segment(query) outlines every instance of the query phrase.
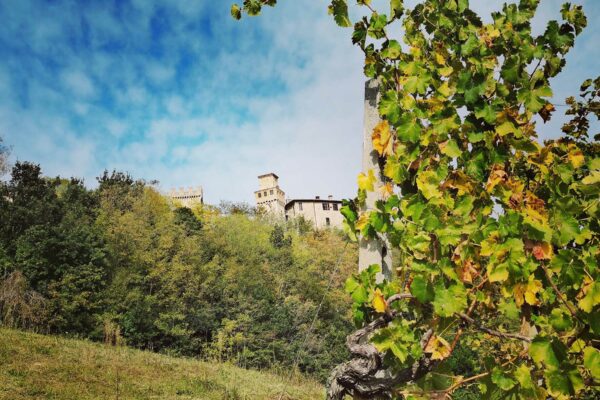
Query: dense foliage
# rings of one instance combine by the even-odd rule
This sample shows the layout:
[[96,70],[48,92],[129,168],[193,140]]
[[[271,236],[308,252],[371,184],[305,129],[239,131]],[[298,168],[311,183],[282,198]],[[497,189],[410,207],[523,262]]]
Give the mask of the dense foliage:
[[[347,251],[343,236],[333,231],[296,230],[294,226],[275,225],[258,217],[250,218],[242,212],[249,207],[235,206],[237,211],[225,216],[211,207],[176,208],[150,185],[117,172],[100,176],[98,190],[88,190],[79,180],[51,179],[43,177],[39,166],[28,163],[16,163],[9,181],[0,183],[0,322],[5,325],[88,338],[113,340],[117,331],[129,345],[169,353],[231,361],[248,368],[288,368],[297,362],[301,371],[324,378],[331,367],[345,358],[344,340],[351,327],[349,308],[343,289],[343,281],[356,265],[355,251]],[[317,319],[313,320],[321,303]]]
[[[376,10],[369,0],[359,0],[355,15],[365,15],[352,24],[346,0],[332,0],[329,10],[341,27],[354,27],[351,40],[365,53],[365,75],[378,81],[381,97],[378,104],[382,121],[373,132],[373,143],[384,167],[383,177],[370,173],[358,176],[359,197],[343,210],[350,230],[366,237],[386,236],[399,251],[401,265],[395,278],[376,284],[377,265],[347,282],[354,299],[354,318],[380,354],[383,360],[357,341],[353,354],[363,360],[336,371],[332,384],[351,394],[401,394],[408,398],[446,397],[462,386],[472,385],[478,397],[536,399],[597,396],[600,380],[600,228],[599,219],[600,169],[599,136],[589,132],[589,119],[600,115],[600,79],[585,81],[581,87],[581,100],[567,99],[571,120],[565,124],[561,138],[540,143],[537,137],[538,125],[551,119],[554,108],[550,80],[563,70],[566,55],[587,23],[582,7],[565,2],[561,9],[562,21],[549,21],[543,34],[532,35],[531,22],[540,0],[521,0],[516,4],[507,4],[486,23],[470,9],[468,0],[426,0],[409,9],[402,0],[390,0],[387,10]],[[475,370],[457,373],[449,368],[459,344],[474,351],[478,362]],[[232,8],[232,15],[239,19],[243,12],[256,16],[264,5],[274,5],[276,1],[250,0]],[[383,194],[374,211],[358,212],[367,190]],[[390,37],[391,31],[402,31],[399,38]]]

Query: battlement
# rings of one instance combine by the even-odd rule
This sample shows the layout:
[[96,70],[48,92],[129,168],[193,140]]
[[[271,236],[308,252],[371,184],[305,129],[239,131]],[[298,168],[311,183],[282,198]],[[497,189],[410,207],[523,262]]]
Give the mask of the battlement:
[[195,204],[203,204],[203,189],[200,185],[195,187],[186,187],[173,188],[168,192],[167,196],[172,199],[179,202],[185,207],[189,207]]

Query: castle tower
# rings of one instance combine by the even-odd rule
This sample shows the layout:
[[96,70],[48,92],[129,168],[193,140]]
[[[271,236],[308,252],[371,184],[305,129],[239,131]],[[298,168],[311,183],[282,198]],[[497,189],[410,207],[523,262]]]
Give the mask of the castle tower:
[[167,195],[174,201],[183,207],[191,208],[195,205],[203,204],[203,190],[201,186],[193,187],[185,188],[181,187],[178,189],[172,188]]
[[255,191],[255,199],[257,208],[261,208],[266,211],[283,217],[285,214],[285,193],[279,188],[277,175],[273,173],[270,173],[258,176],[259,182],[259,190]]

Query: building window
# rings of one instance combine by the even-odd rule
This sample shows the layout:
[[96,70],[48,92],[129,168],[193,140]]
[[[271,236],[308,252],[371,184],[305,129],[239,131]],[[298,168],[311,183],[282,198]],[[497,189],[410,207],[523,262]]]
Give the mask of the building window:
[[338,211],[338,204],[336,203],[333,204],[333,209],[334,211]]
[[261,198],[261,193],[258,193],[258,198]]
[[300,212],[301,211],[303,210],[302,202],[298,202],[298,206]]
[[330,218],[327,217],[326,220],[326,225],[329,226],[330,226]]
[[323,209],[324,210],[329,210],[329,204],[325,202],[322,203]]
[[270,194],[273,195],[274,194],[273,190],[270,190]]
[[267,195],[267,191],[264,191],[263,195],[266,197]]

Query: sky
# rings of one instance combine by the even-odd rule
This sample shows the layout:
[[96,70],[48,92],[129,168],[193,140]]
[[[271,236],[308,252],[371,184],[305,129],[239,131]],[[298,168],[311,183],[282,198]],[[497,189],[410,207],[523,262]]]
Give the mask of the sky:
[[[253,193],[258,187],[257,176],[272,171],[280,176],[279,184],[290,199],[332,195],[337,198],[354,197],[357,177],[361,165],[364,81],[361,51],[350,44],[351,31],[338,28],[328,14],[326,0],[280,0],[276,9],[266,9],[261,17],[235,21],[229,16],[230,0],[121,0],[117,1],[31,0],[0,0],[0,135],[12,149],[11,160],[38,162],[47,176],[80,177],[92,188],[104,169],[126,171],[136,178],[159,181],[160,190],[183,186],[203,186],[207,203],[216,204],[221,200],[253,202]],[[581,80],[600,74],[600,27],[600,0],[580,0],[590,23],[568,56],[565,71],[552,81],[556,102],[563,103],[566,96],[576,94]],[[533,28],[535,33],[542,33],[547,19],[559,19],[560,0],[542,0]],[[551,123],[537,127],[542,139],[558,137],[564,117],[558,112]],[[490,22],[489,12],[501,8],[502,0],[471,0],[471,6]],[[386,2],[374,0],[374,5],[387,9]]]

